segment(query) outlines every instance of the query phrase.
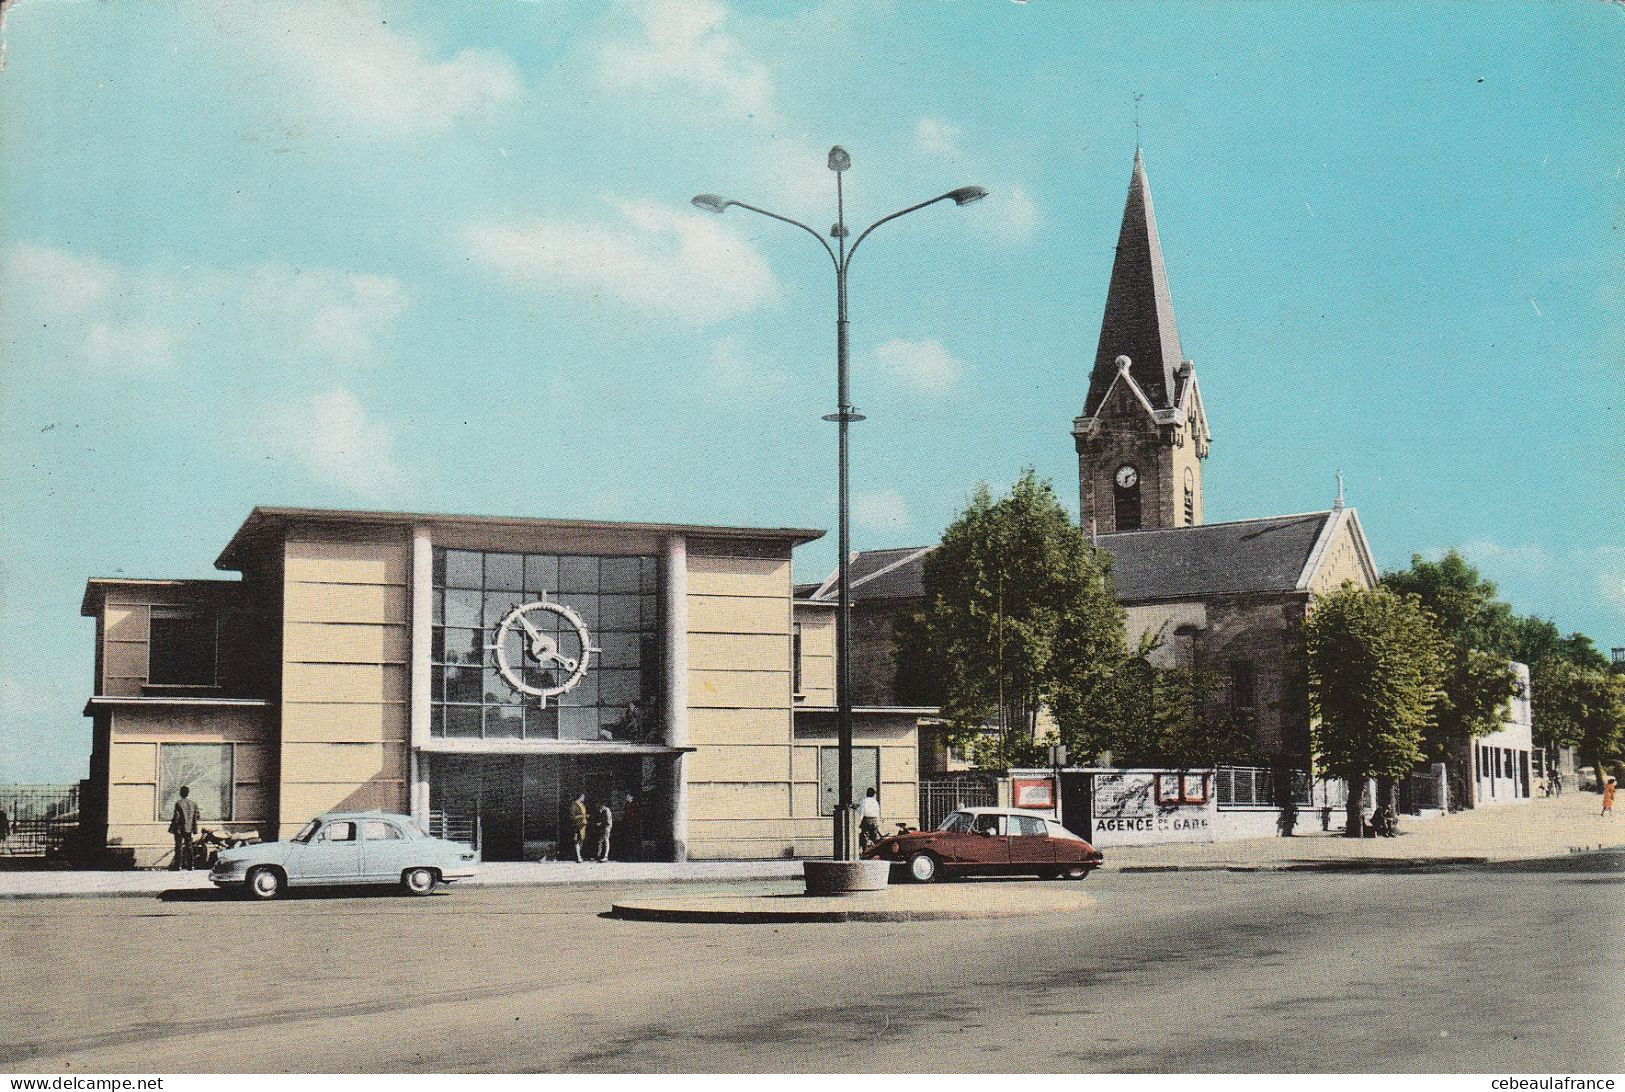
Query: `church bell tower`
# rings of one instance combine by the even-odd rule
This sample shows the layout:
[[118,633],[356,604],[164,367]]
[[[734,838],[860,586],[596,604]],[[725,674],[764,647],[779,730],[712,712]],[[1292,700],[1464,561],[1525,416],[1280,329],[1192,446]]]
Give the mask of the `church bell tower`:
[[1100,534],[1198,525],[1203,520],[1202,467],[1211,439],[1196,380],[1194,364],[1182,356],[1145,169],[1137,148],[1089,389],[1082,415],[1074,420],[1073,434],[1079,459],[1080,509],[1084,530]]

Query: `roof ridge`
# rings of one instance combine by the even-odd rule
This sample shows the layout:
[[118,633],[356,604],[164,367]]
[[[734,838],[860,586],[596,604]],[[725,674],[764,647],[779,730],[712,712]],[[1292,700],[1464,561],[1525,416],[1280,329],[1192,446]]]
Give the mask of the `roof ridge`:
[[1260,517],[1250,517],[1241,519],[1221,521],[1175,527],[1157,528],[1144,528],[1136,530],[1101,533],[1098,537],[1106,538],[1140,534],[1148,534],[1172,532],[1187,532],[1210,528],[1305,518],[1311,516],[1325,516],[1333,514],[1334,510],[1329,509],[1302,512]]

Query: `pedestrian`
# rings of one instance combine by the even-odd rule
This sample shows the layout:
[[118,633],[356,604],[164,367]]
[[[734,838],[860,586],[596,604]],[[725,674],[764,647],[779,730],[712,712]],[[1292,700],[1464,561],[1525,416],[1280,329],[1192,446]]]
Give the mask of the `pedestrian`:
[[4,809],[0,809],[0,844],[9,839],[10,825],[8,814]]
[[583,846],[586,840],[588,824],[588,811],[585,800],[585,792],[577,794],[570,805],[569,814],[573,852],[576,862],[582,862]]
[[881,812],[875,788],[869,787],[858,807],[860,820],[859,831],[859,845],[860,851],[879,841],[881,836],[880,827]]
[[182,786],[179,790],[179,797],[174,806],[168,830],[174,838],[175,848],[171,870],[192,869],[193,841],[198,832],[200,809],[196,802],[190,799],[188,786]]
[[1603,788],[1601,814],[1606,817],[1611,817],[1616,788],[1616,778],[1611,776],[1606,779]]
[[625,798],[622,817],[622,852],[625,859],[633,861],[640,860],[642,847],[641,838],[641,810],[635,795],[628,793]]
[[614,823],[614,815],[608,799],[604,798],[599,804],[596,811],[594,858],[599,863],[608,862],[611,836]]
[[1563,785],[1563,777],[1560,769],[1554,769],[1551,775],[1550,781],[1551,789],[1554,795],[1558,797],[1562,797]]

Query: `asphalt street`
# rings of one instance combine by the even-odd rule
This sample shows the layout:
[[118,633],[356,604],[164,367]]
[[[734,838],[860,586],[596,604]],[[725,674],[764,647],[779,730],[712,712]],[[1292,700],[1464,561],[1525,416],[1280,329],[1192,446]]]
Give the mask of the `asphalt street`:
[[[695,925],[618,921],[601,915],[626,888],[455,889],[422,901],[392,894],[321,893],[264,905],[204,893],[162,898],[16,900],[0,903],[6,1005],[0,1067],[10,1072],[421,1071],[1377,1071],[1616,1072],[1624,1070],[1625,853],[1418,873],[1100,873],[1087,881],[1099,907],[1079,914],[946,922],[777,925]],[[1031,882],[962,882],[967,898],[1020,899]],[[715,884],[666,892],[764,889]]]

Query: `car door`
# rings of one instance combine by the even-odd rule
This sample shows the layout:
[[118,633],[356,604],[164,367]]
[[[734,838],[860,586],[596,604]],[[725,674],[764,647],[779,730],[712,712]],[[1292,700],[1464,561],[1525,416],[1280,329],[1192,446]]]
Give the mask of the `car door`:
[[1055,856],[1046,821],[1040,816],[1010,816],[1010,833],[1008,841],[1010,848],[1010,867],[1012,871],[1039,871],[1054,863]]
[[290,871],[290,883],[331,884],[354,882],[361,876],[361,844],[358,838],[357,824],[350,820],[337,820],[324,824],[309,841],[301,847]]
[[1001,871],[1009,866],[1009,840],[1007,836],[1006,817],[1000,814],[979,814],[974,817],[970,832],[959,839],[963,854],[962,867],[974,871]]
[[422,864],[427,862],[411,860],[412,843],[397,824],[383,819],[362,820],[362,877],[369,882],[393,882],[400,879],[404,871],[415,864]]

